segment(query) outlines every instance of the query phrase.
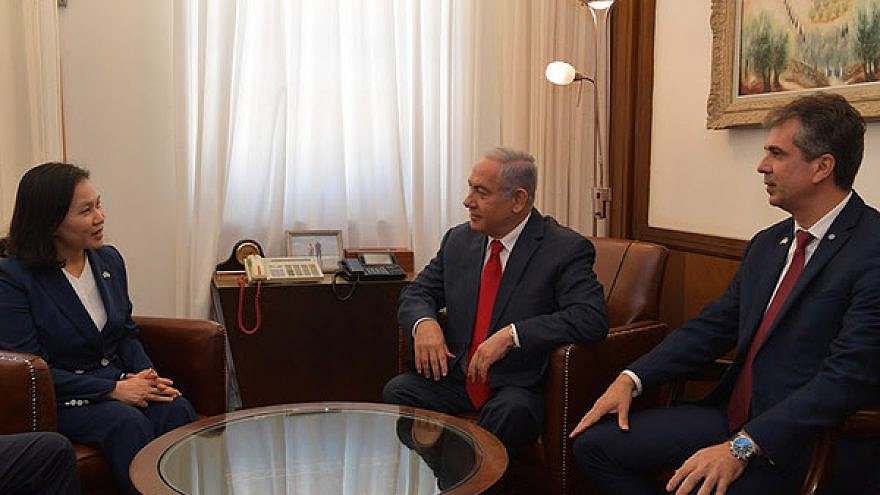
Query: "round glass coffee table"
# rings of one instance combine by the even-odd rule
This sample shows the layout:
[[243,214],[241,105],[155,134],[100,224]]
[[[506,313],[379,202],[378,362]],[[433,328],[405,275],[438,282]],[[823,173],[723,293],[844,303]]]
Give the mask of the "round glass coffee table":
[[172,431],[153,441],[140,451],[132,463],[130,473],[134,487],[142,494],[340,494],[374,495],[478,494],[493,486],[506,470],[508,460],[506,450],[497,438],[470,421],[422,409],[380,404],[328,402],[291,404],[249,409],[202,419]]

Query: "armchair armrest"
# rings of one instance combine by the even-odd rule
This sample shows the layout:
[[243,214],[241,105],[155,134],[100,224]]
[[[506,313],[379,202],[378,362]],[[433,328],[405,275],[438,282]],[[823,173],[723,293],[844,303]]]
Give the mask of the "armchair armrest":
[[136,316],[134,319],[140,331],[140,338],[148,355],[160,373],[173,379],[176,387],[189,399],[198,413],[205,415],[214,415],[224,413],[226,409],[227,378],[225,352],[225,332],[218,323],[206,320],[148,317]]
[[[545,429],[542,436],[544,450],[543,454],[546,465],[566,476],[566,470],[574,470],[569,435],[576,424],[624,367],[654,347],[666,336],[666,324],[655,321],[642,321],[611,328],[605,340],[586,345],[568,344],[557,348],[552,353],[545,388]],[[650,395],[640,399],[640,402],[659,400],[659,396]]]
[[859,410],[847,419],[840,428],[841,435],[848,436],[863,436],[880,437],[880,403],[873,406]]
[[37,431],[56,431],[57,425],[56,398],[49,368],[46,362],[38,356],[4,350],[0,350],[0,395],[2,402],[0,409],[0,434],[4,434]]
[[805,480],[800,492],[801,495],[817,495],[827,493],[837,449],[837,439],[841,437],[880,437],[880,403],[856,412],[835,428],[826,429],[820,436],[817,442]]

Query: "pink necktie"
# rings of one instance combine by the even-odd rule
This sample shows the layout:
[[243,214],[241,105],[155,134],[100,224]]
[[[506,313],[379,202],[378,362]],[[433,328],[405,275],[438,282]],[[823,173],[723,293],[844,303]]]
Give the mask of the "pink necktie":
[[743,367],[737,380],[728,407],[728,423],[730,431],[734,431],[747,421],[752,393],[752,367],[755,356],[766,338],[769,330],[790,293],[804,267],[805,257],[805,248],[814,238],[808,231],[800,230],[796,234],[796,247],[792,261],[779,286],[761,322],[749,347]]
[[[497,238],[490,243],[491,254],[482,272],[476,320],[474,326],[472,339],[468,354],[468,362],[469,364],[477,348],[487,338],[494,304],[502,274],[500,255],[503,246]],[[490,393],[487,373],[486,382],[466,379],[466,390],[475,409],[479,410],[489,397]]]

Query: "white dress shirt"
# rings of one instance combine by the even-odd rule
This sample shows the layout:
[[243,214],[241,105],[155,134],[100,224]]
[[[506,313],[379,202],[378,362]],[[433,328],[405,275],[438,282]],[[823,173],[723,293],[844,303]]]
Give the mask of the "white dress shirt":
[[85,256],[85,263],[82,271],[79,277],[75,277],[64,268],[61,269],[79,298],[98,330],[102,331],[107,320],[107,316],[104,304],[97,287],[94,275],[90,266],[88,256]]

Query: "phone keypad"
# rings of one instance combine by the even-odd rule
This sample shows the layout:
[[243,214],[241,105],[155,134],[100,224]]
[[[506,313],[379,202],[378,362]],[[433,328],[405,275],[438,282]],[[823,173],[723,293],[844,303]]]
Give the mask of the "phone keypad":
[[320,275],[317,271],[316,265],[312,264],[287,264],[283,265],[286,271],[287,277],[312,277]]
[[380,278],[390,279],[405,278],[406,273],[400,266],[393,264],[382,264],[380,265],[364,265],[364,270],[366,277],[373,278]]

